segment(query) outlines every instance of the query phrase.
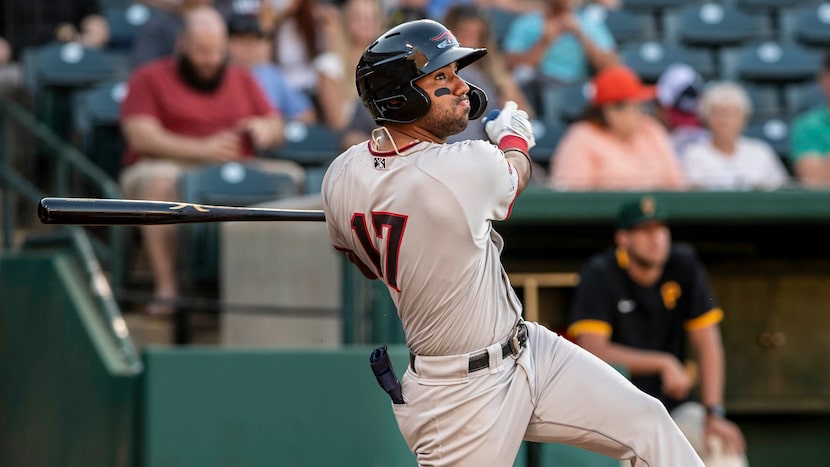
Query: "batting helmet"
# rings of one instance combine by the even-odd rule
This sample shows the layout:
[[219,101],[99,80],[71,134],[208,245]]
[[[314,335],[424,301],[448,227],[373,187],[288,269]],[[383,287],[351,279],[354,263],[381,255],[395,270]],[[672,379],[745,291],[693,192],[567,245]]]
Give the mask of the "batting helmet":
[[[456,61],[459,70],[487,54],[487,49],[461,47],[450,31],[438,22],[425,19],[401,24],[389,30],[373,42],[364,52],[356,68],[356,84],[358,93],[364,105],[377,123],[384,122],[411,123],[426,114],[430,106],[430,98],[414,81]],[[473,120],[479,118],[486,108],[487,98],[484,91],[467,82],[469,88],[470,110],[469,119]]]

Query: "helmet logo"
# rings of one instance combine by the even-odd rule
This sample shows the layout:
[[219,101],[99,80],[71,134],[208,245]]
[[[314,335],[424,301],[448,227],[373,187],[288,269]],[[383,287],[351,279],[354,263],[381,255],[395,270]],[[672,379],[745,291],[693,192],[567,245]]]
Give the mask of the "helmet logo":
[[442,33],[436,36],[430,38],[430,41],[438,43],[436,48],[442,49],[459,45],[458,41],[455,38],[450,31],[443,31]]

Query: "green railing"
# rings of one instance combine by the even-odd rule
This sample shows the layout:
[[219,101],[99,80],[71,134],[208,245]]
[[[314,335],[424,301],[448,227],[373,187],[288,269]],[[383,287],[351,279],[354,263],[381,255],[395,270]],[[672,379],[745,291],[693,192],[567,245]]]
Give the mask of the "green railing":
[[[47,194],[41,189],[16,170],[12,156],[15,150],[12,146],[11,129],[12,123],[33,137],[42,153],[50,158],[53,164],[52,185],[47,196],[70,196],[70,181],[79,178],[97,188],[103,197],[116,198],[121,196],[120,188],[116,182],[74,146],[62,139],[27,110],[11,100],[0,98],[0,201],[0,220],[2,224],[2,249],[7,251],[13,248],[13,235],[16,224],[15,207],[12,202],[15,196],[20,196],[27,205],[35,212],[38,202]],[[123,282],[122,251],[122,235],[119,227],[109,227],[108,232],[108,246],[96,245],[98,252],[106,257],[109,266],[111,283],[118,289]]]

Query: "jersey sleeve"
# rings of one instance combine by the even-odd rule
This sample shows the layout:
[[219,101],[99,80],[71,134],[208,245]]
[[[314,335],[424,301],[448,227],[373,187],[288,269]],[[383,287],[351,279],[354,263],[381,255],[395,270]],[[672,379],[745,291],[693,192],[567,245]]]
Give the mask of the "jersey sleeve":
[[691,274],[689,288],[690,297],[689,314],[684,324],[685,329],[691,331],[708,327],[718,323],[723,320],[723,312],[716,302],[714,295],[710,286],[706,272],[703,266],[697,258],[691,247],[685,248],[679,251]]
[[573,338],[585,333],[599,334],[610,337],[612,333],[612,320],[615,307],[609,285],[608,270],[602,267],[600,257],[594,257],[583,269],[580,274],[580,282],[575,290],[570,312],[570,324],[566,333]]
[[448,145],[448,163],[445,185],[453,187],[459,200],[474,216],[499,221],[507,219],[518,194],[518,174],[515,167],[507,161],[503,152],[491,143],[480,140],[469,140]]

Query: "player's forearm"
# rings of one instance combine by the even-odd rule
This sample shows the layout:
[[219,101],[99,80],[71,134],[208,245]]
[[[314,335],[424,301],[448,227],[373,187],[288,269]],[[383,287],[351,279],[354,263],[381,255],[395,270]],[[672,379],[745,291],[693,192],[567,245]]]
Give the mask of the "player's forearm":
[[610,342],[605,338],[594,338],[585,334],[578,339],[578,344],[608,363],[625,367],[632,376],[639,376],[659,374],[667,363],[668,359],[676,359],[672,355],[665,352],[638,349]]
[[696,354],[700,369],[700,383],[701,403],[707,406],[723,405],[723,391],[725,379],[725,369],[723,348],[721,342],[719,329],[716,325],[708,328],[693,332],[690,337],[692,348]]

